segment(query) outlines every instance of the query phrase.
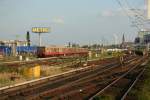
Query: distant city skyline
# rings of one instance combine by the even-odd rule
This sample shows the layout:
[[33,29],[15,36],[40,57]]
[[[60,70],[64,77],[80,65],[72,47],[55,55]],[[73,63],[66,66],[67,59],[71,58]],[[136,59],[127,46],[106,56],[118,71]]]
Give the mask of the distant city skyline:
[[[31,31],[32,27],[51,27],[51,32],[42,36],[42,44],[46,45],[50,45],[54,44],[59,45],[64,45],[70,43],[68,42],[82,44],[116,44],[116,42],[121,43],[123,33],[125,36],[125,41],[133,41],[137,34],[137,29],[131,26],[131,22],[121,9],[121,7],[117,4],[116,0],[0,0],[0,36],[1,34],[0,40],[12,40],[14,39],[25,40],[26,32],[30,30],[31,36],[31,40],[34,45],[38,44],[38,35],[37,35]],[[135,5],[140,7],[144,6],[144,2],[140,3],[141,0],[128,0],[132,5],[135,1]]]

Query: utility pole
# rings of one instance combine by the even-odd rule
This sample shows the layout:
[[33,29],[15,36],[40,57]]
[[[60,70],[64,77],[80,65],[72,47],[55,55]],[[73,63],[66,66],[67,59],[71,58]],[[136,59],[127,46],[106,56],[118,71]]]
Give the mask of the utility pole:
[[40,47],[42,43],[41,42],[41,33],[39,31],[38,35],[39,33],[39,45]]
[[147,19],[150,19],[150,0],[147,0]]

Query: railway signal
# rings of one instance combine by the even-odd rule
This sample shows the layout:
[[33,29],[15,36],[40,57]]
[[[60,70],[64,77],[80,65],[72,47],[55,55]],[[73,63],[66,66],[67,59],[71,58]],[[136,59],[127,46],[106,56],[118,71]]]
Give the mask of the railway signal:
[[30,34],[28,30],[26,35],[27,45],[30,46]]

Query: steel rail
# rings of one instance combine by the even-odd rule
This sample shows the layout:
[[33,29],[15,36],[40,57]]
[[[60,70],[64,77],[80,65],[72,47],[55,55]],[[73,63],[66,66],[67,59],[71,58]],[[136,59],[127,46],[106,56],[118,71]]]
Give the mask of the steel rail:
[[[1,91],[11,88],[13,88],[19,86],[24,85],[31,83],[37,82],[38,81],[42,81],[43,80],[52,78],[62,76],[66,74],[73,73],[81,71],[85,71],[89,69],[93,68],[93,66],[87,66],[83,68],[79,68],[68,71],[60,74],[49,76],[37,79],[29,81],[26,81],[26,82],[13,85],[2,87],[0,89],[0,94],[1,92]],[[104,67],[101,68],[105,67],[109,67],[107,66],[112,65],[118,62],[113,63],[115,62],[108,64],[104,65],[100,65]],[[99,65],[95,65],[95,67],[101,66]],[[32,84],[30,84],[30,85],[31,85]]]
[[89,100],[93,100],[94,98],[102,93],[111,86],[113,85],[121,79],[127,75],[129,74],[127,73],[129,73],[139,66],[139,62],[136,62],[138,63],[133,66],[135,67],[133,67],[128,71],[124,74],[122,75],[111,83],[98,92],[89,98]]
[[[53,77],[51,76],[49,77],[48,77],[36,80],[36,81],[30,81],[29,83],[27,82],[23,84],[19,84],[18,86],[25,85],[28,86],[32,86],[32,84],[30,83],[34,82],[33,83],[38,81],[45,80],[50,81],[50,77],[51,78]],[[60,74],[60,76],[70,73],[76,73],[76,72],[85,70],[86,68],[80,68],[82,69],[77,69],[73,71],[69,72],[66,72],[62,74]],[[4,93],[5,91],[5,89],[13,88],[13,86],[12,87],[5,88],[1,88],[2,91],[0,92]],[[110,64],[106,65],[103,67],[108,67]],[[93,68],[91,66],[88,67]],[[56,76],[58,75],[54,76],[54,77],[58,77]],[[18,87],[16,86],[14,86],[14,87]],[[135,58],[134,57],[134,59],[135,59]],[[89,68],[87,68],[87,69],[88,69]]]
[[139,73],[134,81],[128,89],[123,95],[120,100],[125,100],[126,97],[133,87],[137,82],[143,73],[144,73],[145,69],[145,67],[142,71],[142,72]]
[[[95,73],[91,75],[88,75],[88,76],[81,78],[79,80],[76,80],[64,85],[54,89],[54,90],[52,90],[53,92],[54,90],[59,89],[60,90],[61,89],[67,88],[68,86],[71,87],[76,85],[79,85],[87,82],[86,81],[91,81],[91,80],[94,80],[96,78],[96,76],[101,75],[102,73],[105,73],[105,72],[109,71],[119,66],[118,65],[114,65],[114,66],[107,68],[108,66],[104,68],[107,68],[107,69],[102,70],[97,73]],[[38,94],[36,92],[35,97],[36,97],[37,95],[42,95],[42,94],[45,94],[43,91],[42,93]],[[94,77],[93,79],[92,77]],[[92,78],[92,79],[91,78]],[[50,91],[49,92],[50,92]]]
[[[26,82],[19,84],[12,85],[10,86],[5,86],[7,87],[0,88],[0,93],[2,94],[6,92],[6,91],[10,91],[8,90],[14,88],[18,87],[18,88],[22,86],[24,87],[24,85],[27,89],[28,86],[32,86],[32,84],[36,84],[34,83],[45,80],[46,81],[51,81],[51,78],[56,78],[54,77],[59,78],[59,76],[63,76],[62,77],[66,75],[67,74],[73,74],[84,71],[86,72],[90,72],[98,69],[102,69],[100,68],[96,67],[98,68],[94,67],[96,68],[93,70],[88,70],[92,68],[93,69],[93,67],[91,66],[87,66],[89,67],[81,68],[77,69],[62,73],[63,74],[53,75],[55,76],[50,76],[38,79]],[[110,64],[108,64],[106,65],[101,68],[107,67],[111,65],[116,64],[116,61],[114,64],[114,62]],[[77,76],[79,76],[78,73]],[[79,73],[82,74],[84,73]],[[97,66],[99,66],[98,64]],[[72,77],[71,75],[70,77]],[[69,78],[68,76],[67,78]]]
[[[101,74],[111,70],[111,69],[115,68],[115,66],[117,67],[119,66],[116,65],[114,66],[106,69],[102,71],[101,71],[98,73],[87,76],[80,79],[72,82],[70,83],[57,88],[55,89],[59,89],[59,90],[67,88],[69,84],[69,87],[75,86],[83,83],[82,81],[86,80],[87,82],[87,78],[89,82],[91,80],[90,77],[95,77],[93,76],[97,77],[95,75]],[[48,92],[46,91],[42,93],[41,94],[41,95],[45,94]],[[37,95],[36,93],[35,97],[38,96],[40,96],[40,94],[39,94]],[[131,61],[132,63],[133,60],[128,61],[130,62]],[[95,78],[92,78],[93,81]],[[134,60],[136,60],[135,57]],[[52,91],[47,91],[49,92],[50,92]],[[84,81],[84,83],[85,83],[85,82]],[[54,90],[53,89],[53,91],[54,91]]]

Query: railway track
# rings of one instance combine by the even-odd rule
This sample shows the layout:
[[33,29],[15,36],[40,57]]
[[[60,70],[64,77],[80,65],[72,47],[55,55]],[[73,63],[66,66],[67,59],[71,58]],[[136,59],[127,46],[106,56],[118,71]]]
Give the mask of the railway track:
[[[96,86],[100,86],[102,84],[107,84],[116,79],[115,74],[118,75],[118,73],[121,74],[125,71],[126,71],[132,66],[124,68],[124,70],[122,71],[120,71],[120,63],[116,62],[113,62],[113,63],[105,65],[106,66],[97,67],[89,69],[84,71],[78,71],[78,72],[71,75],[66,75],[55,78],[49,79],[48,80],[43,82],[39,82],[39,84],[28,84],[21,88],[22,87],[13,88],[9,90],[5,90],[1,91],[0,97],[1,97],[0,99],[11,99],[9,98],[16,100],[28,100],[33,99],[38,100],[36,99],[41,99],[54,98],[52,99],[64,98],[76,95],[78,94],[78,92],[83,94],[84,90],[93,89],[95,89]],[[137,58],[132,59],[130,58],[131,59],[126,59],[126,63],[130,63],[139,59]],[[79,96],[81,97],[86,98],[90,96],[92,94],[90,93],[85,95]],[[111,75],[114,75],[112,78]],[[91,91],[92,93],[94,92],[92,91]],[[63,95],[60,95],[61,94]]]
[[6,65],[4,66],[13,67],[20,67],[22,65],[30,65],[37,64],[35,65],[39,64],[54,65],[58,65],[62,63],[57,61],[57,60],[61,60],[72,59],[77,59],[77,56],[76,58],[70,57],[51,57],[49,58],[39,58],[34,60],[24,61],[14,61],[2,62],[1,61],[0,66]]
[[[50,98],[56,100],[61,99],[63,100],[63,99],[80,100],[87,99],[95,92],[93,91],[98,91],[101,87],[101,90],[104,86],[102,85],[106,85],[108,84],[112,81],[116,79],[118,75],[122,74],[122,71],[119,70],[115,68],[114,69],[106,70],[108,71],[104,70],[98,77],[98,75],[93,77],[88,78],[85,80],[79,81],[74,83],[74,85],[72,82],[70,86],[66,85],[66,87],[60,87],[57,89],[53,91],[51,90],[47,91],[44,93],[40,94],[40,98],[39,98],[35,98],[35,99],[39,99],[41,98],[44,99]],[[126,70],[128,69],[124,69],[124,71]],[[112,76],[113,74],[113,78]],[[89,91],[90,90],[92,91]]]
[[145,63],[142,63],[142,66],[140,62],[139,62],[136,64],[128,71],[120,76],[115,80],[111,82],[111,83],[107,85],[102,89],[95,94],[91,96],[89,100],[94,100],[94,99],[103,97],[112,96],[110,97],[116,100],[126,100],[126,98],[128,94],[136,83],[142,74],[144,73],[145,69],[145,64],[148,62],[146,61],[141,60]]
[[133,87],[137,82],[144,72],[145,70],[145,68],[140,72],[139,73],[135,79],[131,84],[124,94],[121,96],[121,100],[126,100],[127,97],[129,92],[130,92]]
[[[57,62],[58,58],[59,60],[72,59],[76,59],[73,57],[51,57],[49,58],[40,58],[35,60],[23,61],[16,61],[2,62],[1,61],[0,66],[7,66],[12,68],[13,67],[19,67],[25,65],[30,65],[37,64],[35,65],[39,64],[42,65],[42,64],[46,65],[44,64],[49,65],[57,65],[61,64],[61,62]],[[109,60],[111,61],[117,58],[106,58],[108,59],[104,59],[104,61],[108,60],[107,61]],[[97,61],[93,62],[95,61],[87,61],[89,64],[99,62]]]

